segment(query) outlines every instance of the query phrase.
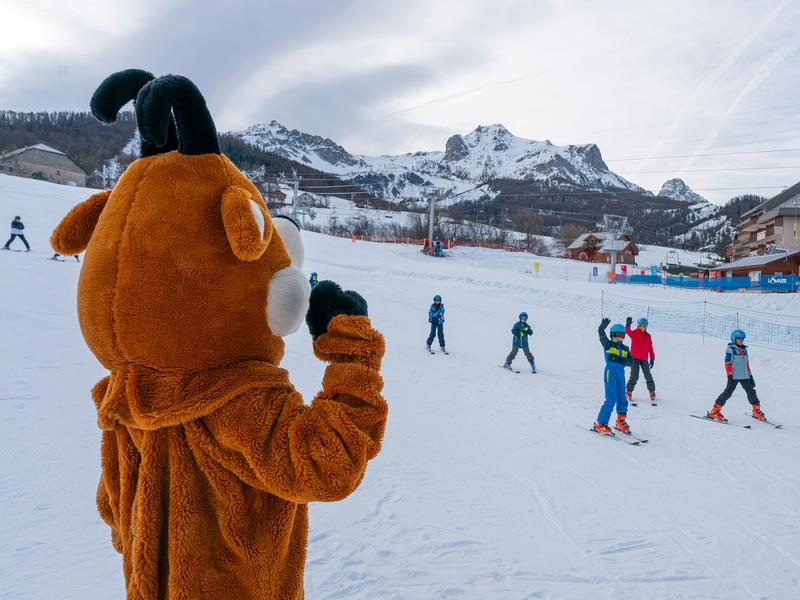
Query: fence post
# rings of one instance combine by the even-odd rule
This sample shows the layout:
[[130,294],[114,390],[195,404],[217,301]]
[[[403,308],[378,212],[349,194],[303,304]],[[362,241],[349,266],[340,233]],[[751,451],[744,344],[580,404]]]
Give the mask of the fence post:
[[702,333],[702,343],[704,346],[706,331],[706,310],[707,302],[705,299],[703,302],[703,312]]

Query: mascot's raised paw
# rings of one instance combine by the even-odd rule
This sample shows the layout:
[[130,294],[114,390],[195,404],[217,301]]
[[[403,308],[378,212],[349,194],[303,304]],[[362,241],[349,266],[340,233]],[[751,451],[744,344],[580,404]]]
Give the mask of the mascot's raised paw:
[[316,338],[327,332],[329,321],[337,315],[368,316],[368,309],[366,300],[356,292],[349,290],[344,292],[336,282],[326,280],[321,282],[312,290],[309,303],[309,308],[306,319],[311,335]]

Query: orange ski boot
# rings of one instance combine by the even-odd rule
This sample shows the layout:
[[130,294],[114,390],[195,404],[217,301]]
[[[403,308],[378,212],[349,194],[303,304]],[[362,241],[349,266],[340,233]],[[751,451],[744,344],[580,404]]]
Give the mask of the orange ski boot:
[[617,415],[617,421],[615,427],[615,429],[621,432],[626,434],[630,434],[630,428],[627,423],[625,419],[627,413],[621,413]]
[[708,412],[706,416],[711,419],[720,421],[727,422],[727,420],[721,412],[722,406],[717,404],[715,404],[710,412]]
[[762,421],[766,421],[766,417],[764,413],[762,412],[760,408],[760,404],[755,404],[753,405],[752,406],[752,416],[757,419]]
[[593,430],[601,434],[606,435],[614,435],[611,429],[606,424],[595,422],[594,427],[593,425]]

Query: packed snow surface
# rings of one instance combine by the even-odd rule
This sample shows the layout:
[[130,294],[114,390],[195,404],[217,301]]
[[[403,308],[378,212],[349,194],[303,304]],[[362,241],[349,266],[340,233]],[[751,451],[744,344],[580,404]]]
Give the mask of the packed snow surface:
[[[747,417],[748,405],[739,389],[724,410],[732,422],[754,425],[750,430],[690,418],[688,413],[704,413],[724,386],[723,341],[661,332],[653,322],[659,407],[631,407],[628,420],[634,431],[651,442],[633,447],[588,432],[602,400],[603,357],[597,334],[600,294],[610,286],[589,281],[587,264],[486,250],[459,249],[443,260],[426,257],[410,246],[356,242],[305,233],[307,268],[365,295],[375,326],[386,335],[387,351],[382,370],[390,413],[384,445],[357,491],[339,503],[311,505],[306,597],[310,599],[664,599],[796,599],[800,588],[800,409],[794,377],[798,355],[752,348],[751,362],[765,413],[786,428],[776,431]],[[92,191],[0,176],[0,218],[22,216],[33,253],[1,252],[3,375],[0,379],[0,515],[0,599],[99,600],[125,597],[121,561],[95,508],[100,434],[88,390],[105,373],[82,341],[74,304],[80,263],[49,261],[48,235],[63,214]],[[615,286],[614,293],[651,300],[708,298],[752,308],[800,314],[798,295],[733,295]],[[318,388],[324,366],[312,355],[310,335],[303,329],[288,338],[284,364],[296,386],[310,399]],[[521,309],[529,312],[535,331],[532,346],[540,373],[511,374],[498,368],[510,347],[510,329]],[[435,292],[443,295],[447,311],[445,330],[450,356],[425,353],[426,311]],[[645,399],[642,380],[634,397]],[[615,323],[628,315],[612,314]]]

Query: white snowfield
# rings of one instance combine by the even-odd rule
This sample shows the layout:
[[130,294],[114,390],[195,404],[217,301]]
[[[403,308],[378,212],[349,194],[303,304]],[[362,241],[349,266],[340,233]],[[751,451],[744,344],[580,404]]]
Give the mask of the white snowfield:
[[[725,383],[723,365],[724,341],[660,332],[653,322],[659,407],[644,402],[629,412],[629,424],[650,443],[634,447],[588,432],[602,400],[603,355],[597,337],[600,292],[610,286],[587,281],[585,264],[541,258],[539,277],[531,273],[532,256],[462,248],[443,260],[426,257],[410,246],[364,243],[305,233],[307,268],[365,295],[374,324],[388,340],[383,372],[390,415],[383,450],[370,464],[360,488],[342,502],[312,505],[305,592],[308,600],[443,599],[748,599],[792,600],[800,597],[800,414],[796,382],[798,355],[752,348],[751,362],[765,413],[786,428],[777,431],[748,417],[749,406],[739,389],[724,410],[733,423],[752,424],[751,430],[689,418],[708,410]],[[102,600],[125,597],[121,561],[95,508],[100,438],[89,390],[104,373],[81,339],[74,298],[80,263],[50,261],[47,237],[62,215],[90,191],[0,176],[0,219],[22,216],[33,253],[0,252],[3,348],[0,384],[0,516],[0,598],[35,600]],[[800,314],[798,295],[733,295],[615,286],[613,292],[646,299],[713,299],[755,308]],[[309,401],[318,388],[324,366],[313,357],[306,328],[288,338],[284,365]],[[511,374],[498,368],[510,347],[510,330],[520,310],[527,310],[535,329],[532,346],[540,373]],[[426,354],[427,310],[434,293],[442,294],[448,312],[445,330],[450,356]],[[645,400],[642,380],[634,397]]]

